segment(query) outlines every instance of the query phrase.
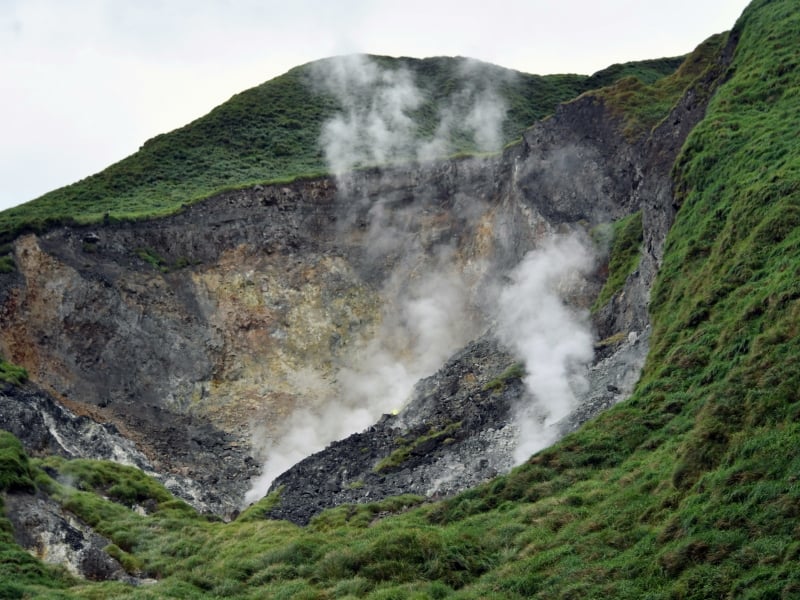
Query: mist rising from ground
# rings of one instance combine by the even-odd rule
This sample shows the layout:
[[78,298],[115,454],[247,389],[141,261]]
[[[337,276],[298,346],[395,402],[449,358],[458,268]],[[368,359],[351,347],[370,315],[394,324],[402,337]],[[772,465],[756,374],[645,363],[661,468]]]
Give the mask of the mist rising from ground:
[[[325,69],[317,73],[317,85],[340,101],[341,111],[322,126],[321,142],[329,166],[338,179],[344,206],[369,206],[365,255],[376,264],[383,264],[388,256],[396,257],[392,272],[387,276],[381,296],[386,301],[375,335],[350,355],[349,363],[341,366],[336,374],[337,394],[313,407],[295,411],[281,427],[283,435],[271,441],[255,433],[254,445],[261,448],[265,459],[262,471],[244,500],[249,503],[262,497],[276,477],[308,455],[323,449],[329,443],[370,427],[382,414],[397,412],[406,404],[417,381],[436,372],[446,359],[480,332],[485,324],[473,303],[475,270],[466,275],[455,260],[455,251],[445,242],[425,245],[411,224],[420,214],[420,197],[398,209],[388,199],[351,197],[346,175],[355,167],[404,160],[428,160],[447,152],[453,132],[467,128],[482,150],[497,150],[506,108],[489,86],[479,89],[471,85],[455,93],[439,112],[440,123],[433,138],[419,139],[412,114],[424,98],[407,69],[385,70],[365,56],[345,56],[325,62]],[[467,191],[456,191],[463,214],[478,219],[486,209],[484,201],[471,199]],[[340,222],[352,223],[355,209]],[[465,61],[464,69],[473,68]]]
[[281,427],[283,434],[275,440],[265,441],[262,451],[266,458],[260,476],[253,480],[251,489],[244,498],[246,503],[254,502],[265,494],[276,477],[309,455],[321,450],[331,442],[368,428],[384,414],[398,413],[407,402],[417,381],[434,373],[450,355],[476,335],[479,321],[475,319],[468,302],[469,292],[457,272],[440,265],[440,270],[406,282],[406,288],[398,291],[400,277],[393,277],[386,286],[399,292],[385,307],[383,317],[375,336],[370,339],[350,357],[350,362],[337,372],[337,395],[312,408],[296,410]]
[[502,126],[507,110],[505,102],[496,89],[493,81],[484,82],[479,75],[485,66],[474,60],[464,59],[460,62],[456,74],[461,87],[438,105],[437,126],[433,135],[421,139],[414,113],[424,103],[424,93],[417,87],[412,72],[403,68],[385,70],[365,55],[348,55],[317,64],[316,80],[321,90],[333,96],[340,103],[341,111],[323,125],[320,141],[328,164],[334,174],[340,176],[356,167],[411,160],[428,161],[450,155],[454,149],[453,140],[457,134],[472,139],[478,152],[495,152],[502,146]]
[[593,267],[592,253],[582,240],[574,236],[556,236],[545,241],[542,247],[528,253],[510,275],[511,281],[502,291],[499,298],[498,337],[524,361],[527,374],[523,380],[531,398],[531,403],[518,407],[517,422],[520,432],[518,445],[515,451],[515,462],[519,463],[553,442],[557,434],[551,426],[568,415],[576,405],[576,395],[587,388],[587,367],[593,357],[593,337],[588,316],[565,304],[563,296],[577,280],[590,273]]
[[316,79],[324,91],[332,95],[341,104],[341,111],[322,126],[321,141],[328,166],[336,176],[340,176],[358,166],[376,164],[384,164],[411,154],[415,143],[415,126],[411,113],[422,103],[422,97],[414,82],[411,73],[403,69],[391,70],[383,69],[363,55],[349,55],[329,60],[317,67]]

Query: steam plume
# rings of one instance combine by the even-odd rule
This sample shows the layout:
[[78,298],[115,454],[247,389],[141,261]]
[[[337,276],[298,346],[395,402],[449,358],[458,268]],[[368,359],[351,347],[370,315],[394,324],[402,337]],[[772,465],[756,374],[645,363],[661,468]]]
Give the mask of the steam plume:
[[[397,258],[381,293],[385,303],[382,319],[374,337],[366,341],[337,372],[337,397],[323,398],[319,406],[294,412],[283,426],[285,435],[268,443],[264,451],[266,458],[262,473],[246,496],[247,503],[261,498],[277,475],[332,441],[371,426],[382,414],[402,409],[418,380],[435,372],[447,358],[477,334],[482,325],[470,300],[471,289],[446,242],[425,246],[412,224],[420,213],[419,198],[399,209],[387,199],[347,197],[343,204],[355,212],[367,205],[370,225],[366,238],[365,255],[382,266],[389,255]],[[468,130],[483,151],[498,148],[505,107],[493,89],[470,86],[455,94],[440,112],[440,124],[433,139],[421,141],[412,115],[424,98],[407,69],[385,70],[364,56],[348,56],[322,62],[316,75],[322,90],[336,97],[343,110],[322,126],[321,141],[329,167],[339,179],[340,194],[351,193],[344,175],[358,166],[403,160],[436,158],[448,153],[453,132]],[[479,217],[486,208],[480,200],[469,201],[469,195],[457,192],[459,204],[470,204],[461,213]],[[353,214],[348,214],[340,222],[353,224]]]
[[515,452],[515,461],[519,463],[554,441],[556,433],[549,426],[568,415],[575,406],[576,393],[587,389],[586,366],[593,358],[593,339],[586,315],[578,313],[563,302],[562,296],[580,276],[588,274],[592,267],[591,253],[575,235],[548,239],[541,248],[528,253],[511,274],[511,283],[502,290],[499,300],[498,332],[500,339],[514,350],[524,361],[527,373],[524,381],[533,401],[519,409],[518,420],[520,434],[519,443]]
[[416,157],[422,161],[432,160],[448,155],[454,150],[452,140],[457,136],[471,138],[479,152],[493,152],[501,149],[502,141],[502,126],[506,116],[507,108],[505,101],[497,92],[497,82],[492,79],[496,72],[491,72],[485,64],[469,59],[464,59],[459,63],[458,74],[463,83],[459,91],[439,105],[439,122],[435,135],[420,146]]
[[406,69],[383,69],[364,55],[350,55],[329,60],[317,65],[317,79],[323,91],[332,95],[342,105],[342,112],[323,125],[321,140],[327,162],[334,174],[339,176],[359,166],[380,165],[399,160],[413,160],[428,161],[447,156],[455,150],[453,139],[458,136],[472,140],[479,152],[491,152],[499,150],[502,144],[502,126],[507,110],[505,102],[498,93],[487,66],[469,59],[461,59],[456,74],[462,83],[461,88],[439,104],[438,125],[433,136],[422,141],[419,136],[419,124],[414,121],[413,114],[423,103],[423,95],[414,82],[413,74]]
[[390,70],[382,69],[363,55],[351,55],[329,60],[324,63],[329,70],[317,73],[323,89],[334,96],[342,105],[342,112],[323,125],[321,140],[327,162],[334,174],[338,176],[359,166],[371,164],[384,164],[399,157],[408,157],[413,148],[416,127],[410,113],[421,104],[421,96],[413,81],[412,75],[405,69]]
[[[453,271],[442,268],[441,272],[424,276],[418,280],[406,283],[409,287],[388,306],[378,332],[352,358],[351,364],[338,371],[338,397],[327,399],[317,408],[295,411],[283,426],[285,434],[264,448],[266,459],[260,476],[254,480],[245,498],[246,503],[255,501],[264,495],[276,477],[307,456],[322,449],[330,442],[367,428],[383,414],[397,412],[405,404],[418,380],[433,373],[457,349],[475,335],[475,320],[469,316],[468,293],[461,278]],[[397,285],[399,278],[394,278],[387,286]]]

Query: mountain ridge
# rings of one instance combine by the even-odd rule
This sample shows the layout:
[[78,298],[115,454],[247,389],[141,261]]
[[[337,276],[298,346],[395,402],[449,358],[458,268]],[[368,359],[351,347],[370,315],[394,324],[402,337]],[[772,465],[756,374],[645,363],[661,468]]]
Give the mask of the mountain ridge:
[[[173,213],[184,205],[232,187],[318,175],[327,170],[318,146],[320,124],[336,110],[336,101],[327,93],[314,92],[316,74],[324,60],[294,68],[284,75],[236,95],[206,115],[181,128],[148,139],[136,153],[95,174],[0,214],[0,240],[6,240],[15,232],[45,228],[66,219],[94,222],[108,218],[139,218]],[[438,104],[448,96],[441,93],[460,85],[460,64],[470,64],[491,74],[508,98],[509,111],[503,143],[519,138],[523,129],[552,111],[558,102],[568,100],[583,91],[611,83],[615,79],[634,74],[646,84],[677,69],[683,57],[614,65],[591,76],[535,76],[461,58],[399,59],[376,57],[377,63],[397,71],[405,69],[414,74],[427,99],[416,116],[423,124],[421,135],[432,136]],[[447,152],[475,151],[474,142],[461,142]]]

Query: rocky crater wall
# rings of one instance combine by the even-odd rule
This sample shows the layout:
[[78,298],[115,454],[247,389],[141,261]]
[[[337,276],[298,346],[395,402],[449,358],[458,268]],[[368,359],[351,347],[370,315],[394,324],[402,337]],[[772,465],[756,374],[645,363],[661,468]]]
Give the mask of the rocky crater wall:
[[[43,392],[126,435],[157,472],[192,479],[228,498],[238,495],[292,415],[355,394],[340,375],[358,368],[387,322],[416,331],[406,300],[418,302],[430,281],[455,280],[462,328],[438,350],[440,358],[424,375],[433,375],[449,356],[455,356],[435,378],[435,393],[421,383],[413,403],[397,418],[385,418],[354,441],[343,442],[304,462],[284,478],[284,514],[302,523],[312,514],[291,507],[306,502],[318,509],[341,502],[362,501],[403,491],[449,494],[509,468],[511,406],[524,393],[520,382],[510,382],[499,395],[480,388],[514,361],[487,336],[498,287],[522,257],[556,232],[584,231],[644,208],[646,249],[651,257],[595,320],[599,337],[633,333],[641,342],[633,366],[646,355],[647,294],[671,217],[659,216],[672,197],[668,173],[684,137],[702,115],[703,103],[693,103],[691,92],[650,139],[626,140],[619,119],[590,95],[560,107],[555,115],[529,129],[521,143],[492,158],[474,158],[360,171],[338,180],[325,178],[225,192],[160,220],[62,228],[17,239],[13,246],[18,272],[0,276],[0,353],[25,368]],[[412,459],[400,469],[375,469],[375,462],[390,455],[396,434],[425,440],[408,451]],[[385,350],[401,363],[417,351],[418,334],[399,334]],[[587,278],[572,302],[586,309],[603,282],[600,272]],[[455,483],[443,483],[431,463],[455,464],[465,466]],[[344,473],[326,468],[344,457],[353,464]],[[450,402],[458,407],[446,423],[437,416]],[[616,389],[596,406],[604,406],[624,395]],[[310,482],[303,492],[291,488],[300,478]],[[356,457],[353,448],[360,443],[369,449]],[[333,501],[308,500],[324,494]],[[223,468],[213,457],[226,456]]]

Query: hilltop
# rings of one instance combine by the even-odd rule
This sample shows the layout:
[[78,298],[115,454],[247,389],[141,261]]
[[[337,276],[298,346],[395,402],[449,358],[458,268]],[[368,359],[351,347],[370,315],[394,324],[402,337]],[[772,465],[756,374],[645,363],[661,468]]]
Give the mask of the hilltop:
[[[106,219],[145,218],[173,213],[188,205],[225,189],[319,175],[327,169],[319,139],[323,123],[343,107],[320,82],[329,68],[330,59],[297,67],[283,75],[238,94],[203,117],[183,127],[146,141],[138,152],[81,181],[46,194],[19,207],[0,212],[0,242],[19,231],[42,229],[60,222],[97,222]],[[552,113],[557,105],[591,89],[602,87],[628,76],[646,86],[676,70],[684,57],[667,58],[614,65],[591,76],[575,75],[535,76],[468,59],[440,57],[427,59],[368,57],[387,72],[407,72],[422,95],[419,106],[413,112],[415,136],[427,140],[435,135],[440,112],[464,87],[491,88],[500,96],[507,111],[502,127],[501,146],[519,139],[527,126]],[[441,156],[478,151],[475,138],[456,132],[441,149]]]

